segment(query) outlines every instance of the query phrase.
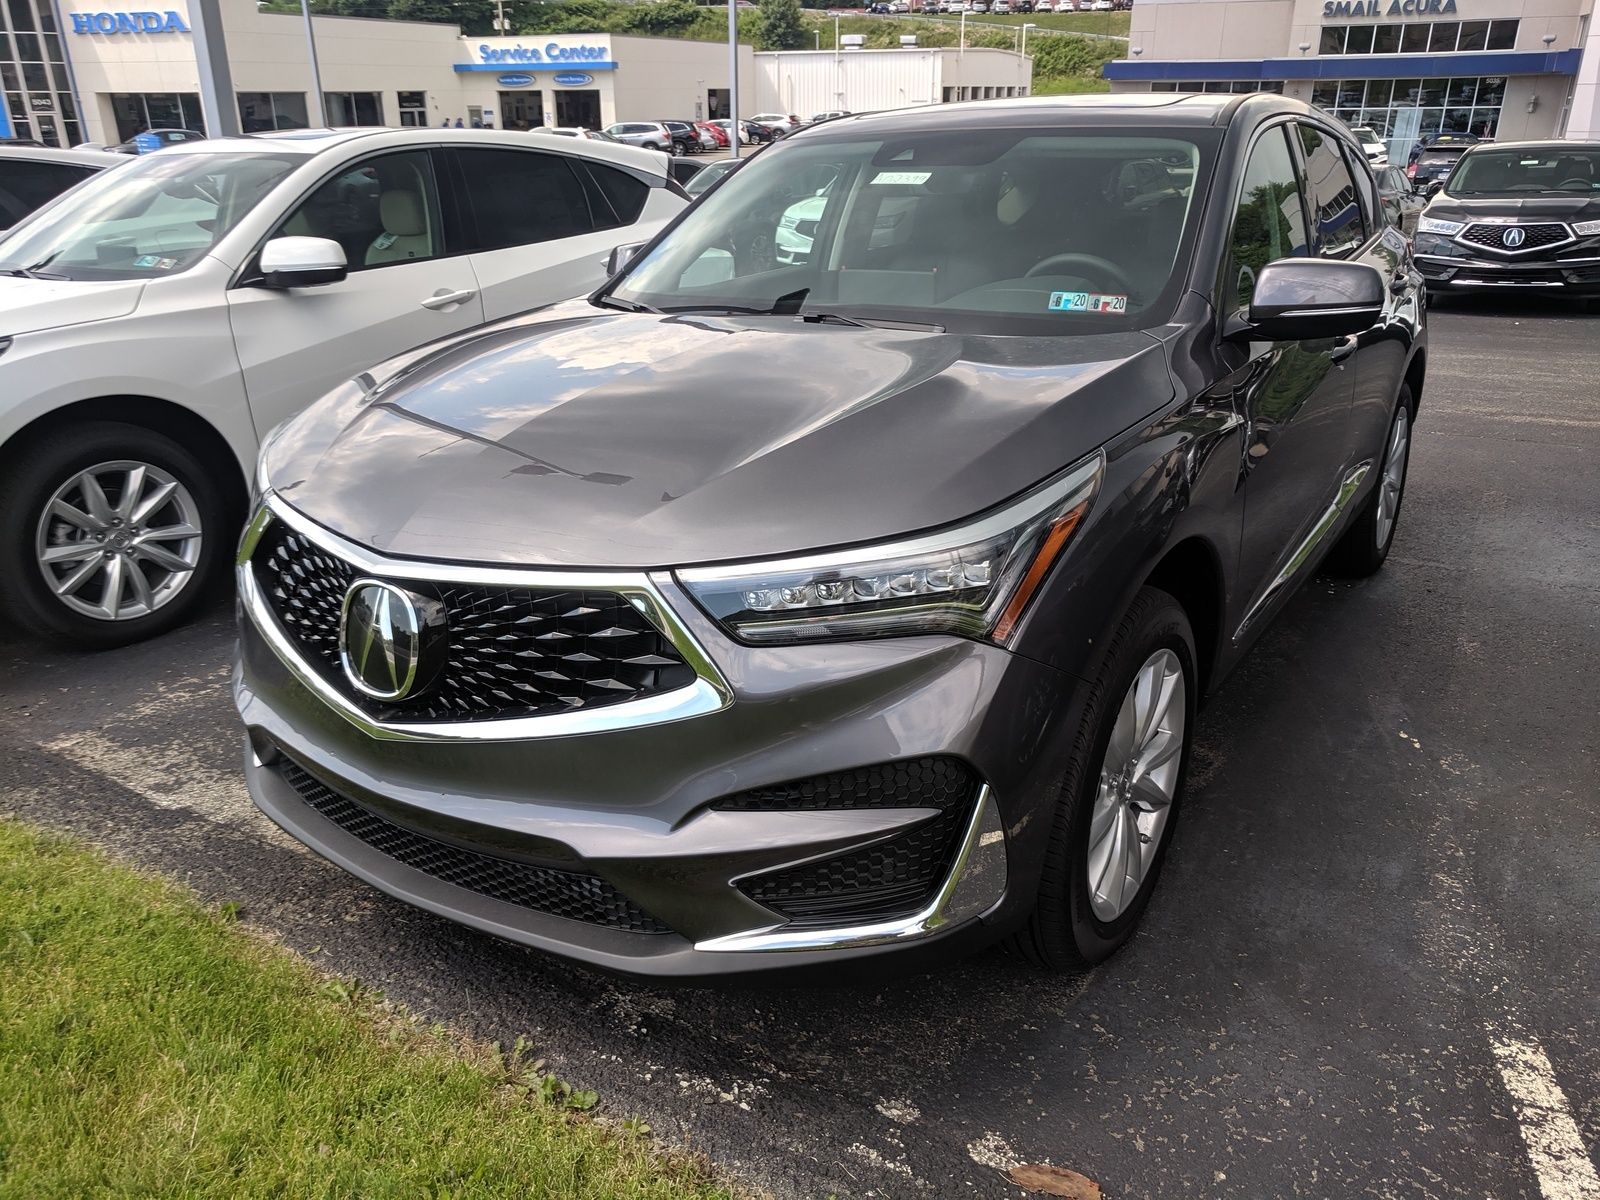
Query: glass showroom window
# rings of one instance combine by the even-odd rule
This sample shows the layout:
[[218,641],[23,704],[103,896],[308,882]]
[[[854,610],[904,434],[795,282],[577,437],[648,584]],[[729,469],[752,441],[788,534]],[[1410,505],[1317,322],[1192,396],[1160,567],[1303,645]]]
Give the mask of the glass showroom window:
[[382,117],[381,93],[363,92],[358,93],[340,92],[328,92],[324,94],[327,121],[330,127],[368,126],[380,126],[384,124]]
[[399,122],[402,127],[426,127],[429,123],[426,110],[426,93],[421,91],[404,91],[396,93],[399,115]]
[[84,141],[67,74],[63,50],[50,0],[12,0],[0,6],[0,84],[14,137],[33,137],[50,146],[75,145]]
[[309,128],[305,93],[237,93],[242,132],[247,133],[269,132],[275,130]]
[[1458,77],[1454,78],[1321,81],[1314,86],[1312,103],[1333,113],[1352,126],[1370,126],[1381,139],[1416,137],[1440,133],[1468,133],[1481,137],[1494,137],[1506,85],[1505,77]]
[[1318,53],[1322,55],[1349,55],[1415,53],[1444,53],[1515,49],[1519,20],[1505,20],[1337,26],[1323,27]]
[[138,133],[153,129],[187,129],[202,133],[206,132],[199,95],[194,93],[164,93],[142,94],[114,93],[111,97],[119,141],[129,141]]

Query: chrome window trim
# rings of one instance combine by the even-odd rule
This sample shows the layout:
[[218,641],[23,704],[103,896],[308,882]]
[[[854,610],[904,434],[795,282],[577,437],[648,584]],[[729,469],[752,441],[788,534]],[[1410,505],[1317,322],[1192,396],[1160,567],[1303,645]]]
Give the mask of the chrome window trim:
[[[1501,255],[1512,258],[1528,254],[1556,250],[1574,243],[1578,240],[1569,222],[1556,219],[1536,220],[1514,217],[1480,217],[1468,221],[1460,232],[1451,241],[1467,249]],[[1477,226],[1488,226],[1501,229],[1515,226],[1530,227],[1540,225],[1556,225],[1565,229],[1566,235],[1563,240],[1536,247],[1511,249],[1491,247],[1466,240],[1466,235]]]
[[[275,495],[269,492],[242,537],[236,570],[240,600],[256,629],[294,676],[311,693],[368,736],[381,740],[423,742],[482,742],[521,741],[599,733],[688,719],[729,707],[734,697],[723,676],[645,572],[470,567],[425,560],[387,558],[349,541],[305,517]],[[249,559],[270,521],[279,520],[326,551],[352,564],[362,574],[399,582],[414,580],[486,586],[584,588],[614,591],[623,596],[670,641],[697,675],[692,684],[643,698],[595,708],[516,718],[428,723],[383,722],[373,719],[305,662],[266,601]]]
[[[1006,885],[1005,837],[993,793],[987,783],[981,786],[956,860],[940,890],[922,910],[905,918],[865,925],[785,931],[787,925],[780,924],[696,942],[693,949],[709,953],[832,950],[889,944],[927,936],[946,927],[992,911],[1003,897]],[[993,865],[998,887],[982,893],[970,894],[961,885],[971,873],[986,874]],[[982,872],[969,872],[981,863]]]

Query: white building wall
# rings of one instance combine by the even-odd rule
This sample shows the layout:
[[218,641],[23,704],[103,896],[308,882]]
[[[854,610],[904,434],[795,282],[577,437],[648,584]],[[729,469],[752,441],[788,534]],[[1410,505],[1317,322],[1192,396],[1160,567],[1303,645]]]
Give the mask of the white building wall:
[[[607,117],[608,122],[672,119],[691,120],[708,116],[707,91],[729,88],[728,48],[725,44],[691,40],[638,37],[612,37],[614,52],[619,65],[614,74],[615,114]],[[756,57],[751,47],[740,45],[739,111],[747,116],[757,110]]]
[[1031,58],[1005,50],[985,49],[914,48],[910,49],[764,52],[756,55],[758,82],[755,101],[759,112],[779,111],[807,118],[818,112],[838,110],[866,112],[943,102],[944,88],[965,87],[1012,89],[1025,95],[1031,79]]

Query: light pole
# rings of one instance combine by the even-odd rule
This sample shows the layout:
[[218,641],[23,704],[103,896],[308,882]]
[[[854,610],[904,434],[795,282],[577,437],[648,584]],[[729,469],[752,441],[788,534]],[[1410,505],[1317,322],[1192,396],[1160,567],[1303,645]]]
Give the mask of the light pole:
[[1028,30],[1037,27],[1034,23],[1024,23],[1021,27],[1021,43],[1019,53],[1025,55]]
[[316,46],[310,9],[308,0],[301,0],[307,41],[313,93],[316,113],[313,128],[326,128],[329,124],[322,87]]
[[958,57],[964,58],[966,13],[965,9],[962,10],[960,24],[960,52]]
[[739,158],[740,130],[738,96],[738,57],[737,12],[736,0],[727,0],[730,72],[729,105],[729,127],[730,157],[735,159]]

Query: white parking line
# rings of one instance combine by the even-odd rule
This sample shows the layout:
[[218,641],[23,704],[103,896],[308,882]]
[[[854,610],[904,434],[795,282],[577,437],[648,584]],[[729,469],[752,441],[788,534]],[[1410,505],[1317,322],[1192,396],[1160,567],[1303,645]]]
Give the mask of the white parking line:
[[1556,1079],[1550,1061],[1541,1046],[1529,1037],[1488,1031],[1502,1079],[1515,1104],[1520,1131],[1545,1200],[1600,1200],[1600,1177],[1584,1145],[1566,1097]]

